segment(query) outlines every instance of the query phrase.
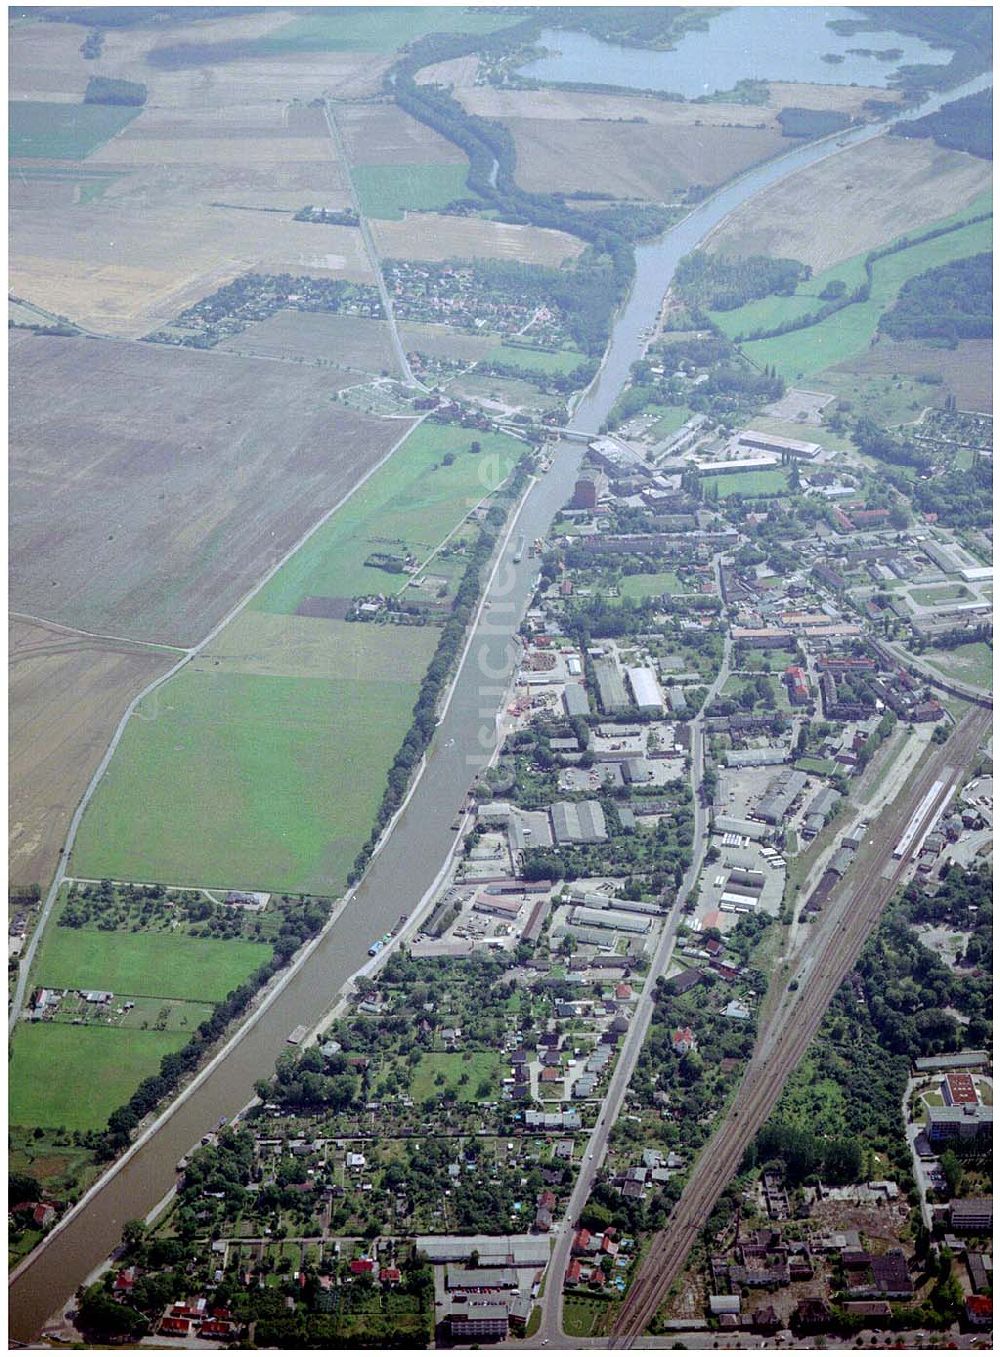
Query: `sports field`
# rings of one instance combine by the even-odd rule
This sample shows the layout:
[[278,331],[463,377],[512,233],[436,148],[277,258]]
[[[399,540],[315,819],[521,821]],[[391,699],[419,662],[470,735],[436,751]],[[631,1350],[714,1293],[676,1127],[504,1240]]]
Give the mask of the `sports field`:
[[141,110],[137,107],[18,100],[9,102],[9,154],[12,159],[27,158],[82,160],[124,128]]
[[47,929],[32,977],[47,988],[108,990],[115,994],[218,1002],[270,959],[273,950],[265,943],[199,938],[176,933],[126,932],[79,929],[58,926]]
[[756,472],[725,474],[705,478],[702,483],[707,491],[717,491],[720,499],[735,494],[751,497],[762,497],[770,495],[782,495],[788,491],[787,472],[776,469]]
[[988,220],[969,225],[911,248],[878,260],[874,265],[871,292],[868,301],[845,307],[820,323],[775,338],[749,342],[742,346],[748,357],[761,366],[773,364],[781,376],[794,381],[809,377],[827,367],[844,362],[867,349],[877,330],[880,317],[894,302],[903,284],[911,278],[943,263],[991,249],[992,221]]
[[365,216],[388,220],[401,220],[407,210],[431,211],[441,208],[456,199],[470,196],[467,182],[468,164],[423,163],[419,164],[374,164],[353,166],[351,174]]
[[9,1076],[8,1120],[12,1126],[39,1127],[65,1127],[68,1131],[101,1129],[111,1112],[126,1102],[144,1078],[156,1072],[163,1056],[184,1046],[190,1037],[184,1032],[129,1032],[127,1037],[117,1030],[47,1022],[19,1024],[13,1039]]

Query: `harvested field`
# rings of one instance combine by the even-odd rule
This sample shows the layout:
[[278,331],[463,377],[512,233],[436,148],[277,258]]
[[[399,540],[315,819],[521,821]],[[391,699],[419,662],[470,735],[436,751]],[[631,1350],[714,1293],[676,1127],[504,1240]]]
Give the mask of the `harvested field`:
[[356,373],[383,373],[398,376],[389,330],[385,321],[346,315],[303,312],[285,310],[218,344],[219,350],[247,355],[317,363],[321,365],[351,370],[339,383],[340,387],[354,382]]
[[328,507],[340,499],[399,439],[407,426],[354,414],[330,400],[337,383],[315,369],[221,354],[94,340],[11,335],[12,388],[11,606],[91,630],[190,645],[208,630]]
[[13,620],[9,630],[10,800],[9,841],[9,873],[12,884],[20,886],[36,882],[46,889],[54,871],[69,821],[128,703],[147,684],[170,667],[176,657],[173,653],[83,636],[55,627]]
[[516,181],[528,191],[600,191],[616,197],[633,197],[657,202],[670,200],[692,184],[717,185],[752,165],[788,149],[787,142],[777,131],[750,127],[687,126],[671,136],[662,125],[608,121],[560,121],[537,119],[513,119],[507,123],[515,142],[517,157]]
[[457,90],[457,96],[469,111],[483,117],[506,121],[537,120],[566,123],[593,120],[625,123],[634,127],[646,124],[667,129],[688,129],[694,127],[760,128],[775,130],[778,126],[774,114],[766,106],[716,102],[701,104],[674,102],[636,94],[608,94],[546,88],[535,90],[509,90],[490,85],[471,86]]
[[448,259],[496,258],[556,266],[583,253],[584,243],[576,237],[554,229],[503,223],[489,220],[421,213],[409,215],[402,221],[375,221],[371,224],[379,252],[387,258],[418,259],[436,262]]
[[832,156],[775,184],[738,209],[708,238],[706,249],[732,255],[766,254],[799,259],[819,271],[905,234],[913,234],[963,207],[991,186],[991,164],[971,156],[938,148],[932,142],[880,137]]
[[54,101],[72,103],[82,101],[94,64],[81,57],[80,48],[89,30],[85,25],[23,21],[8,22],[9,64],[9,95],[12,100]]
[[853,117],[866,117],[864,105],[870,100],[898,104],[902,101],[901,91],[888,88],[854,85],[819,84],[778,82],[770,82],[767,108],[777,111],[789,107],[841,112]]
[[942,404],[947,395],[953,394],[960,410],[993,412],[993,374],[992,341],[987,339],[960,341],[953,350],[916,340],[897,342],[882,338],[873,347],[834,368],[817,374],[815,379],[817,386],[834,380],[838,383],[835,389],[845,395],[849,394],[843,387],[846,379],[866,380],[895,374],[918,378],[925,374],[938,374],[943,380],[943,385],[926,386],[924,404]]
[[498,344],[498,335],[470,334],[441,325],[412,323],[404,323],[399,326],[400,337],[407,352],[420,352],[433,357],[440,357],[466,361],[476,361],[492,350]]
[[351,163],[368,165],[436,163],[466,165],[468,159],[455,145],[393,104],[366,104],[337,108],[337,119]]
[[[144,208],[136,195],[125,200],[114,187],[98,201],[62,214],[36,207],[13,210],[9,285],[16,294],[91,330],[137,339],[169,323],[181,310],[248,270],[340,277],[348,281],[372,282],[372,276],[359,231],[346,227],[320,227],[273,213],[239,213],[206,203],[181,205],[172,197]],[[319,192],[281,193],[291,208],[326,197]],[[222,201],[243,201],[238,189]]]
[[421,68],[415,75],[415,79],[418,84],[437,84],[459,90],[466,86],[473,87],[479,64],[479,56],[471,54]]

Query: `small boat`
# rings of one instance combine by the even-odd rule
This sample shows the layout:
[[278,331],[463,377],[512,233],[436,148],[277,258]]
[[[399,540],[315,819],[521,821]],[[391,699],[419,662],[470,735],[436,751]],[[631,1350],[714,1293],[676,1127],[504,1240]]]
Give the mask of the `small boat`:
[[287,1044],[298,1045],[302,1042],[306,1035],[308,1030],[305,1025],[300,1024],[294,1028],[287,1038]]

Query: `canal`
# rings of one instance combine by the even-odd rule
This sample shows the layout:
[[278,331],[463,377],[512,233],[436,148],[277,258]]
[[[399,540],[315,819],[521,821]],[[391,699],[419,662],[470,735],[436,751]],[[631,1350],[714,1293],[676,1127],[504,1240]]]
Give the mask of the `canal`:
[[[369,943],[390,929],[402,914],[411,914],[437,877],[456,839],[451,825],[477,770],[494,750],[497,712],[518,655],[512,639],[533,592],[538,564],[528,555],[515,564],[512,545],[522,533],[528,542],[547,533],[553,517],[570,496],[582,457],[582,445],[563,441],[556,447],[551,470],[534,484],[524,502],[508,548],[493,579],[419,783],[357,889],[291,979],[230,1044],[225,1055],[197,1079],[186,1097],[167,1112],[121,1166],[106,1176],[10,1278],[9,1331],[11,1339],[29,1341],[119,1243],[124,1222],[145,1216],[173,1188],[176,1162],[223,1118],[232,1118],[252,1098],[255,1081],[269,1075],[293,1028],[315,1025],[347,980],[366,962]],[[643,346],[643,332],[654,323],[677,262],[736,207],[774,182],[843,148],[882,133],[879,127],[864,127],[825,141],[803,145],[731,182],[658,239],[637,249],[635,286],[616,320],[603,367],[569,420],[574,431],[596,432],[610,410]],[[922,105],[921,116],[946,101],[991,85],[989,75]]]

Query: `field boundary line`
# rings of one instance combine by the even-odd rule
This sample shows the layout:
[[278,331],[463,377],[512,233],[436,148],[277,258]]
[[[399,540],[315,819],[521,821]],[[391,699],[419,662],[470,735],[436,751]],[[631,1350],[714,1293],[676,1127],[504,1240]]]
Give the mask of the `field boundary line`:
[[16,988],[9,1012],[8,1035],[12,1037],[22,1009],[29,976],[41,939],[62,885],[81,820],[106,771],[130,720],[142,701],[176,674],[207,647],[322,527],[392,458],[409,436],[432,412],[427,411],[416,419],[379,460],[370,467],[340,499],[323,514],[225,615],[198,644],[182,654],[177,662],[134,697],[123,714],[101,761],[91,778],[73,814],[50,887],[30,942],[21,962]]
[[9,618],[93,639],[169,651],[180,654],[188,654],[188,648],[159,642],[139,640],[135,638],[102,633],[96,633],[64,623],[16,610],[9,610]]

